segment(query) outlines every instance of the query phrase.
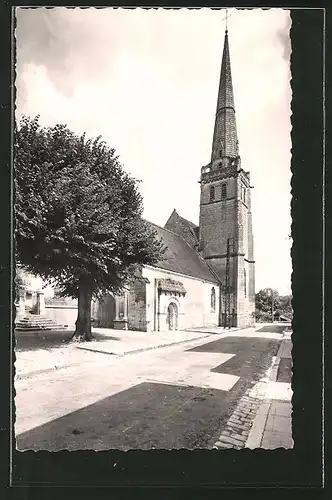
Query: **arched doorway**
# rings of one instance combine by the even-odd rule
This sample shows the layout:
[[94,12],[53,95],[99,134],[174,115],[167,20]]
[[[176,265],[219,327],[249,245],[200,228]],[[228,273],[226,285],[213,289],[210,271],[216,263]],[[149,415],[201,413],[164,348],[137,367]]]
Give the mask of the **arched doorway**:
[[177,330],[178,324],[178,309],[177,305],[173,302],[171,302],[168,307],[167,312],[167,321],[168,329],[171,330]]

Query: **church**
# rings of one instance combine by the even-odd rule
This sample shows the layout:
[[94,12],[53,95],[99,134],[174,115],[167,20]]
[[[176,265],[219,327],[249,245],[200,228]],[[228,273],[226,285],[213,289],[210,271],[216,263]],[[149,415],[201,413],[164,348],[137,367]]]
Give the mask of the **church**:
[[[163,228],[150,223],[158,238],[162,240],[166,248],[163,260],[154,266],[144,266],[137,271],[137,277],[123,295],[114,297],[110,294],[101,301],[93,301],[91,314],[94,326],[150,332],[154,331],[177,330],[201,327],[249,327],[255,324],[255,268],[252,225],[250,173],[242,169],[238,141],[227,28],[225,35],[210,162],[201,168],[200,182],[200,205],[199,226],[181,217],[175,208]],[[34,293],[38,298],[38,310],[53,321],[72,327],[77,317],[77,302],[50,296],[41,304],[42,291],[30,289],[28,293],[30,300]]]
[[199,226],[183,218],[174,210],[163,228],[151,224],[166,246],[166,252],[163,261],[152,267],[144,266],[140,271],[140,277],[123,296],[115,297],[112,307],[112,297],[101,303],[94,303],[92,315],[100,326],[110,326],[110,320],[116,328],[149,331],[198,327],[242,327],[253,326],[255,321],[255,268],[253,244],[250,173],[242,170],[237,131],[230,59],[228,33],[226,28],[210,163],[201,168],[200,185],[200,207]]

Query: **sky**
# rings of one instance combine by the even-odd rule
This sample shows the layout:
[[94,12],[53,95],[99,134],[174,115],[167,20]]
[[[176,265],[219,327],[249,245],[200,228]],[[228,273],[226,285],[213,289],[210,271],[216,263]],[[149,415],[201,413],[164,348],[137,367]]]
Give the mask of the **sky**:
[[[77,133],[86,132],[89,137],[101,136],[111,147],[115,148],[125,169],[136,178],[141,180],[140,189],[144,199],[144,217],[163,227],[174,208],[182,216],[198,224],[200,191],[199,186],[200,169],[210,161],[214,123],[225,29],[225,9],[127,9],[61,8],[16,9],[16,120],[23,114],[33,117],[40,114],[40,123],[48,127],[61,122]],[[290,64],[291,44],[289,31],[291,26],[290,12],[283,9],[228,9],[228,30],[233,84],[240,151],[242,167],[251,174],[253,226],[256,267],[256,291],[270,286],[283,294],[291,293],[290,225],[291,179],[291,109]]]

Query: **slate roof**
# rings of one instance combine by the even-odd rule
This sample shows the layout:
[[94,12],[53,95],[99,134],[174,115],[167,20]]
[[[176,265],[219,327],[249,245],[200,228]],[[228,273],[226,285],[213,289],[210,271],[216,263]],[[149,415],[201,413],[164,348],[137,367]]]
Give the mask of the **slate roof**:
[[213,162],[220,159],[220,156],[234,158],[238,157],[238,142],[234,100],[230,58],[228,36],[226,29],[222,61],[218,97],[215,122],[211,160]]
[[199,227],[195,224],[188,220],[182,217],[177,213],[175,209],[174,209],[171,215],[167,221],[164,227],[169,230],[183,237],[187,242],[191,246],[195,248],[199,243]]
[[197,225],[186,219],[181,216],[178,215],[179,218],[183,225],[185,225],[189,227],[193,234],[195,239],[196,239],[197,245],[199,242],[199,228]]
[[166,229],[149,222],[152,228],[156,231],[158,239],[162,239],[166,249],[163,260],[154,266],[164,269],[214,283],[218,283],[217,279],[209,268],[206,263],[192,247],[180,236]]

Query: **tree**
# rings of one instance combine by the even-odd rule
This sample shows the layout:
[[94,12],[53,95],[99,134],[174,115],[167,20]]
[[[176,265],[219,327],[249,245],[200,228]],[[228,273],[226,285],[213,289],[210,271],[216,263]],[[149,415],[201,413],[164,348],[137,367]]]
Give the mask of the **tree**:
[[256,321],[272,321],[272,315],[276,309],[278,303],[279,293],[275,290],[270,288],[266,288],[261,290],[256,294],[255,299]]
[[261,290],[256,294],[255,298],[256,320],[261,321],[267,322],[272,320],[272,312],[276,320],[279,316],[284,316],[288,318],[292,317],[292,295],[279,296],[279,292],[270,288],[266,288]]
[[282,296],[279,296],[278,303],[278,310],[281,316],[285,316],[287,318],[291,319],[293,315],[292,302],[292,296],[290,295],[286,295]]
[[64,125],[46,128],[40,127],[39,118],[23,117],[16,132],[14,164],[16,176],[16,202],[15,207],[17,260],[28,270],[55,284],[63,295],[78,298],[78,315],[74,334],[87,340],[91,339],[91,302],[93,295],[97,298],[107,291],[118,293],[122,291],[138,266],[157,263],[161,259],[164,250],[162,242],[157,239],[155,231],[142,219],[143,207],[142,198],[138,190],[138,181],[127,174],[119,162],[114,150],[99,138],[87,140],[85,135],[77,136]]

